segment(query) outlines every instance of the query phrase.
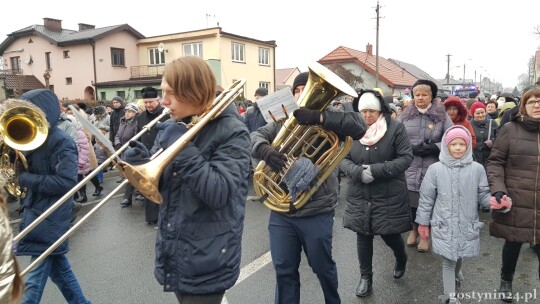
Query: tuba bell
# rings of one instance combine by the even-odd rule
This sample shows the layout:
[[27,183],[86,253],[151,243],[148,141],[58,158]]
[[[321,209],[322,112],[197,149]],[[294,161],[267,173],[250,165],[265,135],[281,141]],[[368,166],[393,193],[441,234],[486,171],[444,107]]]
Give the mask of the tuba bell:
[[[334,132],[325,130],[318,126],[299,125],[295,118],[291,115],[279,131],[271,146],[287,156],[286,166],[280,173],[273,172],[262,160],[257,166],[254,175],[254,190],[266,206],[275,211],[282,212],[287,212],[302,208],[309,199],[325,181],[351,149],[353,139],[348,136],[342,144]],[[298,101],[299,106],[322,112],[332,100],[339,96],[346,95],[357,97],[355,90],[339,77],[322,65],[315,63],[309,66],[308,80],[303,92]],[[292,197],[283,181],[284,177],[295,161],[301,158],[307,158],[320,168],[310,188],[296,194],[296,199],[292,202]]]
[[0,117],[0,174],[6,181],[5,187],[9,194],[23,199],[26,193],[26,189],[19,187],[17,172],[20,166],[28,171],[27,161],[22,151],[30,151],[36,149],[44,143],[47,137],[49,125],[45,115],[38,107],[28,102],[12,99],[8,99],[0,104],[0,109],[2,113]]

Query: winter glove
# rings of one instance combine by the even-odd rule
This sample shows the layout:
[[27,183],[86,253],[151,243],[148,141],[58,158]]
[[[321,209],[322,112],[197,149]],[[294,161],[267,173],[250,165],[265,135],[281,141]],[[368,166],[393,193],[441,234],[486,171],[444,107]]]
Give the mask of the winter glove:
[[297,121],[299,125],[321,125],[321,112],[317,110],[312,110],[305,108],[301,108],[294,111],[293,114]]
[[117,142],[114,146],[115,150],[118,151],[122,146],[122,144],[118,143]]
[[361,178],[362,182],[366,184],[370,183],[374,181],[374,177],[372,176],[371,169],[369,165],[362,165],[363,170],[362,171]]
[[417,155],[423,157],[433,155],[438,156],[440,151],[436,144],[434,143],[430,143],[426,140],[427,141],[423,143],[412,147],[413,151],[413,155]]
[[[497,198],[493,195],[490,199],[490,207],[491,209],[496,210],[502,213],[506,213],[511,210],[512,202],[511,198],[506,195],[503,195],[499,202]],[[501,192],[497,192],[496,194],[499,193],[503,193]]]
[[492,194],[494,195],[491,197],[495,197],[497,202],[500,203],[501,203],[501,201],[502,197],[506,194],[503,192],[499,191]]
[[420,237],[424,239],[430,238],[429,237],[430,233],[430,229],[429,226],[425,225],[419,225],[418,228],[418,232]]
[[412,151],[413,155],[421,156],[420,155],[420,151],[422,148],[423,144],[422,143],[417,145],[412,146]]
[[258,150],[259,152],[260,158],[264,160],[265,162],[274,172],[278,172],[282,170],[286,163],[287,159],[286,155],[277,151],[275,148],[267,144],[265,144],[260,146]]
[[144,144],[142,142],[138,141],[130,141],[129,144],[130,148],[127,149],[124,153],[124,161],[128,163],[133,165],[137,165],[145,163],[149,161],[150,154],[148,150]]
[[491,140],[486,140],[484,143],[487,148],[491,149],[493,146],[493,141]]
[[181,122],[176,122],[172,120],[167,120],[166,122],[160,123],[156,125],[155,129],[161,131],[158,133],[159,138],[158,142],[163,149],[167,148],[171,145],[187,131],[187,127],[185,123]]

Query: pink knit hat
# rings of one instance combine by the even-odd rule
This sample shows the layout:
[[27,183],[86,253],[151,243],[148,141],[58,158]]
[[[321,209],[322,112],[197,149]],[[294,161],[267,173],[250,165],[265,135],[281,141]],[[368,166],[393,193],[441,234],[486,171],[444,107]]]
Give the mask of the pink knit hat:
[[445,138],[445,142],[447,146],[448,146],[451,141],[457,138],[461,138],[465,141],[467,146],[469,146],[471,141],[470,137],[467,132],[463,129],[458,127],[459,128],[453,128],[449,131],[447,133]]

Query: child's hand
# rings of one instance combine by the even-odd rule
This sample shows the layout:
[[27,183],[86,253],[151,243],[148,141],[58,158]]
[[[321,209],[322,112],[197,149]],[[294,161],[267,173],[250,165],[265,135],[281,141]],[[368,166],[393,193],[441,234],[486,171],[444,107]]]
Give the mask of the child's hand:
[[494,210],[496,210],[502,213],[506,213],[506,212],[510,211],[512,205],[512,201],[510,197],[509,198],[506,194],[501,197],[500,202],[501,203],[499,203],[496,197],[492,196],[490,199],[490,208]]
[[429,238],[430,230],[429,226],[425,225],[419,225],[418,228],[418,232],[421,238],[425,239]]

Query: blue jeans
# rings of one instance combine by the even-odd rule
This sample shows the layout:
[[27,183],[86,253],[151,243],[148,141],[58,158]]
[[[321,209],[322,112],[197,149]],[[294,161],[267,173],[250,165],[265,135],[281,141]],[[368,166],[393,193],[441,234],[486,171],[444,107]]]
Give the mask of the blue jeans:
[[[91,304],[91,302],[86,299],[78,282],[65,255],[61,254],[62,255],[51,255],[46,258],[31,271],[26,276],[25,283],[26,287],[23,298],[22,304],[35,304],[40,303],[43,292],[47,281],[49,277],[58,287],[66,300],[68,304]],[[31,261],[32,262],[37,259],[37,256],[32,256]]]
[[270,217],[268,229],[269,229],[270,247],[272,260],[276,273],[277,283],[275,293],[275,304],[300,304],[300,275],[298,270],[301,258],[301,251],[304,250],[309,264],[313,271],[318,277],[324,296],[326,304],[337,304],[341,303],[338,291],[338,281],[336,265],[332,257],[332,239],[334,211],[307,217],[290,217],[272,210]]

